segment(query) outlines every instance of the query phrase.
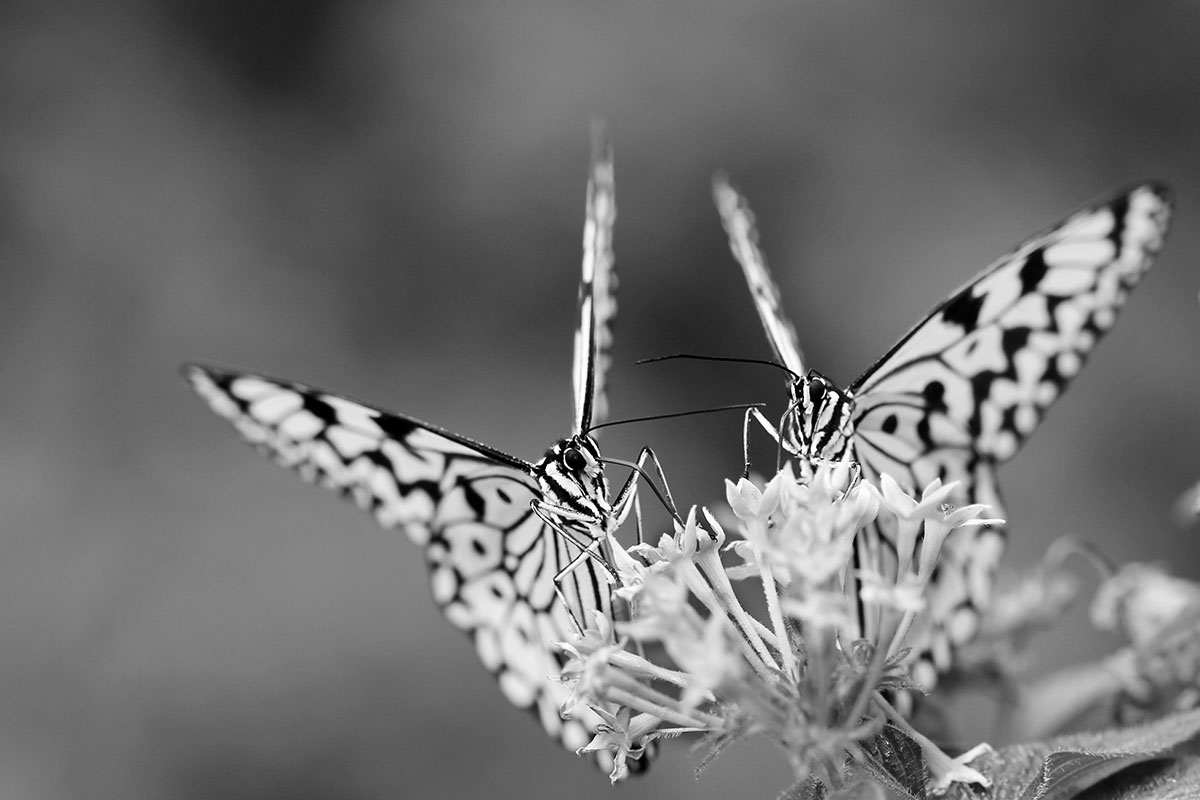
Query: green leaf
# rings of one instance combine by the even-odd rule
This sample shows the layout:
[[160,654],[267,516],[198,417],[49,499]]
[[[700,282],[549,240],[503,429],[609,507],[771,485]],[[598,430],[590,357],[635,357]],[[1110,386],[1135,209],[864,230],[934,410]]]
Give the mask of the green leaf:
[[878,781],[906,800],[927,800],[926,784],[929,777],[929,772],[919,745],[895,725],[888,724],[879,734],[862,743],[863,767]]
[[1197,737],[1200,733],[1200,709],[1170,715],[1144,724],[1098,732],[1075,734],[1054,739],[1048,743],[1056,750],[1076,750],[1084,752],[1123,754],[1148,753],[1163,754]]
[[1093,800],[1174,800],[1193,800],[1200,796],[1200,758],[1187,758],[1178,760],[1168,767],[1149,776],[1144,776],[1133,785],[1122,785],[1114,788],[1112,792],[1098,796]]
[[[992,800],[1068,800],[1072,798],[1139,800],[1199,798],[1200,770],[1187,759],[1187,769],[1179,774],[1186,776],[1186,792],[1171,794],[1131,792],[1155,780],[1160,775],[1177,769],[1177,757],[1183,747],[1200,735],[1200,709],[1169,716],[1146,724],[1060,737],[1047,741],[1010,746],[984,756],[973,764],[993,780]],[[965,787],[952,787],[947,798],[972,798],[972,790]],[[1181,777],[1174,783],[1165,784],[1154,791],[1174,791],[1185,778]],[[1128,771],[1128,781],[1119,777]]]
[[1057,751],[1047,756],[1043,763],[1041,775],[1027,786],[1020,800],[1068,800],[1109,777],[1135,764],[1159,758],[1152,754],[1102,754],[1067,751]]

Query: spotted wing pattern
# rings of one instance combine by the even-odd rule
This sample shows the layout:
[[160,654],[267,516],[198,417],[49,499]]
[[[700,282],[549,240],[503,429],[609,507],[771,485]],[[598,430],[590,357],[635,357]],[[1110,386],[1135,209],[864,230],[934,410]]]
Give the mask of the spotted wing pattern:
[[[400,528],[425,552],[434,599],[448,619],[472,638],[478,656],[513,705],[534,711],[549,734],[573,750],[587,743],[600,719],[583,707],[564,720],[558,712],[567,690],[549,679],[562,667],[555,642],[564,641],[573,629],[571,619],[555,592],[553,577],[573,556],[564,538],[555,533],[531,510],[530,501],[543,496],[530,464],[432,425],[295,383],[189,364],[184,374],[197,392],[251,444],[283,466],[296,470],[307,480],[350,497],[386,528]],[[596,589],[607,585],[590,560],[571,574],[564,591],[570,600],[611,614],[607,593]]]
[[849,388],[857,410],[855,422],[859,455],[884,472],[909,472],[914,484],[937,477],[945,466],[952,476],[970,472],[976,462],[1000,463],[1010,458],[1041,421],[1045,413],[1084,364],[1093,347],[1113,323],[1128,294],[1149,267],[1164,238],[1171,205],[1164,187],[1146,183],[1077,213],[1002,258],[938,306]]
[[[994,516],[1003,517],[994,469],[1015,453],[1083,364],[1162,245],[1170,215],[1169,191],[1159,184],[1145,182],[1079,211],[1001,258],[934,309],[844,393],[853,406],[851,443],[854,457],[873,481],[886,472],[908,490],[920,490],[935,478],[963,482],[961,501],[991,504]],[[1004,547],[1003,531],[995,526],[960,530],[946,542],[930,601],[923,640],[936,670],[943,671],[952,665],[952,650],[975,635],[981,610],[990,599],[993,574]],[[791,337],[777,297],[762,260],[754,249],[754,257],[739,256],[768,335],[781,359]],[[887,563],[888,532],[880,530],[860,543],[860,558],[867,563]],[[736,255],[739,249],[735,228],[727,221]],[[725,204],[734,209],[735,195],[726,194]],[[932,675],[917,676],[928,684]]]

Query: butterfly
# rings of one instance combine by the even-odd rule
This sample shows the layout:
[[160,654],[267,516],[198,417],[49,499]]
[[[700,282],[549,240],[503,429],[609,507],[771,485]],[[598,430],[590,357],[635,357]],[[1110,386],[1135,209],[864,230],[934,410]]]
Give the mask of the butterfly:
[[[806,371],[795,328],[783,313],[780,293],[760,252],[754,218],[745,199],[722,177],[714,181],[714,195],[735,259],[742,268],[762,324],[778,360],[792,373],[789,410],[777,431],[760,413],[757,418],[802,465],[850,459],[874,482],[887,473],[908,493],[919,492],[934,479],[961,482],[959,501],[990,504],[992,517],[1003,517],[995,468],[1015,454],[1080,369],[1161,247],[1169,221],[1171,202],[1168,188],[1152,181],[1136,185],[1079,211],[1020,245],[946,298],[846,389],[840,389],[815,370]],[[991,594],[994,575],[1006,541],[1003,527],[986,526],[957,530],[946,542],[934,579],[924,633],[916,638],[920,669],[913,677],[928,687],[953,666],[953,652],[974,637]],[[860,564],[888,563],[888,532],[877,531],[860,542]]]
[[[641,465],[654,454],[645,447],[628,481],[611,501],[604,466],[604,460],[590,431],[604,420],[617,280],[612,245],[616,212],[611,145],[597,132],[587,190],[583,267],[578,300],[580,323],[574,337],[574,420],[571,434],[553,444],[539,461],[529,462],[440,427],[298,383],[192,364],[183,371],[193,388],[252,445],[311,482],[346,494],[386,528],[400,528],[424,550],[434,599],[450,622],[471,636],[478,656],[512,704],[534,712],[549,735],[573,751],[588,743],[601,719],[585,706],[559,716],[568,689],[552,680],[564,661],[556,645],[600,613],[611,618],[611,570],[605,557],[612,533],[631,507]],[[610,769],[606,754],[597,753],[599,767]],[[643,761],[628,765],[635,772],[644,767]]]

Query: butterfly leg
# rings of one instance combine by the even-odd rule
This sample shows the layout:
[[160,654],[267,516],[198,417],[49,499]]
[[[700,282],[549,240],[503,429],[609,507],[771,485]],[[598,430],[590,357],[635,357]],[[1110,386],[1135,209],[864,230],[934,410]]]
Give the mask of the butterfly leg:
[[[626,518],[631,503],[636,494],[638,478],[644,476],[659,500],[674,519],[679,520],[679,514],[659,459],[651,448],[643,447],[635,463],[621,462],[633,470],[612,502],[613,513],[612,518],[615,522],[610,529],[615,531]],[[662,486],[662,493],[658,491],[657,487],[645,472],[645,466],[648,462],[652,464],[655,473]]]
[[589,537],[590,541],[581,540],[579,532],[570,528],[565,521],[581,523],[591,529],[599,530],[602,526],[591,516],[540,500],[533,500],[530,505],[535,514],[558,535],[564,538],[580,550],[582,555],[594,558],[611,574],[613,570],[605,554],[594,549],[599,544],[603,542],[602,537]]
[[636,495],[633,500],[633,504],[635,519],[635,528],[638,546],[644,544],[643,523],[640,503],[640,499]]
[[744,470],[741,476],[748,478],[750,470],[749,441],[749,432],[752,419],[760,425],[772,438],[782,448],[782,440],[778,430],[756,407],[748,407],[744,416],[743,431]]
[[[582,596],[576,591],[576,602],[571,602],[563,588],[564,583],[570,575],[590,558],[604,567],[601,573],[610,586],[617,581],[615,571],[603,552],[604,538],[596,537],[587,542],[583,541],[579,532],[571,529],[563,520],[570,520],[595,526],[595,520],[565,508],[535,500],[530,504],[533,510],[551,530],[575,546],[579,551],[552,579],[555,593],[559,601],[566,610],[578,632],[582,633],[589,620],[581,620],[576,612],[576,606],[585,611]],[[601,603],[601,608],[607,608],[609,604]]]
[[[594,549],[599,545],[601,540],[597,539],[583,549],[565,566],[554,576],[553,581],[554,589],[559,601],[567,611],[578,632],[582,634],[584,630],[591,620],[581,620],[577,614],[575,608],[576,603],[583,609],[582,597],[574,603],[570,602],[563,588],[564,583],[573,572],[577,569],[590,557],[596,559],[606,566],[607,572],[603,574],[610,587],[616,582],[616,578],[612,574],[612,569]],[[602,609],[607,608],[607,604],[601,603]]]

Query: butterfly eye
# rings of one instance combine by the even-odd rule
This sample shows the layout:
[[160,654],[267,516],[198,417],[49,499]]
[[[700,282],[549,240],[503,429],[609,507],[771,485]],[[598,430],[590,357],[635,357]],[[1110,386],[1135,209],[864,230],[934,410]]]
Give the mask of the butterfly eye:
[[823,381],[819,380],[812,380],[809,385],[809,396],[814,403],[822,400],[826,392],[826,387]]
[[579,472],[584,470],[587,465],[587,461],[583,454],[576,448],[571,447],[565,450],[562,456],[562,463],[570,470],[574,472]]

